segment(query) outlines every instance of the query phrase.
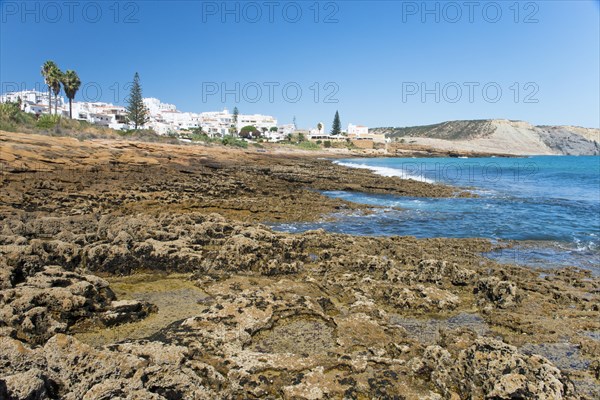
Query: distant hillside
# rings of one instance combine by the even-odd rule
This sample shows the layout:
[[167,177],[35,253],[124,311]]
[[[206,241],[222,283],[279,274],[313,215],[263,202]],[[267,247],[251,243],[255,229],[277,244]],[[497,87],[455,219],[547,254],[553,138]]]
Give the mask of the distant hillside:
[[550,154],[579,155],[600,155],[600,129],[586,128],[570,126],[535,126],[523,121],[495,120],[458,120],[423,126],[395,128],[374,128],[369,131],[376,133],[383,133],[397,143],[429,147],[437,150],[499,153],[519,155]]
[[419,137],[423,137],[452,140],[470,139],[480,137],[484,137],[494,132],[494,127],[491,120],[463,120],[461,121],[449,121],[431,125],[397,128],[376,128],[372,130],[381,133],[385,133],[386,137],[396,138]]

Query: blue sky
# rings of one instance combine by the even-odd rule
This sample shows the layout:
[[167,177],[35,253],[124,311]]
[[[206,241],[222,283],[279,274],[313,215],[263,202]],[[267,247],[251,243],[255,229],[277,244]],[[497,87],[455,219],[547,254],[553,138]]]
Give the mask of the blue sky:
[[563,124],[600,127],[600,6],[598,1],[472,2],[470,7],[465,2],[377,1],[273,1],[269,2],[133,1],[26,2],[1,0],[0,77],[3,92],[17,87],[43,87],[39,69],[46,59],[54,60],[63,70],[76,69],[85,85],[75,100],[96,100],[123,103],[134,72],[139,72],[145,96],[176,104],[179,110],[199,112],[238,107],[242,113],[261,113],[275,115],[281,123],[291,122],[295,115],[300,128],[314,126],[320,120],[330,127],[335,111],[339,110],[344,127],[349,122],[371,126],[411,126],[460,119],[504,118],[526,120],[536,124]]

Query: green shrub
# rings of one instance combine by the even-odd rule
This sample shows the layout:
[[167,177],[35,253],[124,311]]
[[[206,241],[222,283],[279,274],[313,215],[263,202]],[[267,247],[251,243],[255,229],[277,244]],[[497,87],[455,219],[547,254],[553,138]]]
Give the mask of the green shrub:
[[58,115],[43,114],[39,118],[37,123],[37,127],[43,129],[50,129],[55,127],[60,123],[61,119],[62,118]]
[[243,137],[247,138],[251,137],[255,138],[260,137],[261,133],[260,132],[256,127],[250,125],[248,126],[244,126],[240,131],[240,136]]
[[189,137],[192,141],[203,142],[209,142],[210,140],[209,136],[207,134],[203,133],[197,134],[199,133],[195,133],[189,136]]
[[320,146],[316,143],[308,141],[306,141],[298,144],[298,147],[305,150],[316,150],[320,149]]
[[248,143],[232,136],[225,136],[222,140],[222,144],[226,146],[238,147],[242,148],[246,148],[248,147]]
[[327,140],[323,142],[323,144],[325,148],[331,148],[332,146],[332,145],[331,141]]
[[17,122],[18,116],[20,112],[21,112],[17,103],[8,102],[0,104],[0,120],[4,122]]
[[16,131],[16,127],[14,123],[8,122],[0,119],[0,130],[10,132],[14,132]]

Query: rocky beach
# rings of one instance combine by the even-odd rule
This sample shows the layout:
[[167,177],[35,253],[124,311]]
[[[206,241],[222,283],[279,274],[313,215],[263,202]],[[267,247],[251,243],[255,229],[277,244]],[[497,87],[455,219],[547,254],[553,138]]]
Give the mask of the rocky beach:
[[352,236],[316,230],[297,234],[274,232],[267,223],[316,221],[341,212],[370,212],[373,207],[324,196],[320,191],[331,190],[419,197],[473,196],[469,191],[447,186],[375,175],[369,170],[346,168],[324,158],[335,154],[294,151],[278,148],[232,149],[219,146],[178,145],[116,140],[78,140],[74,138],[0,132],[0,398],[5,399],[484,399],[592,399],[600,397],[600,278],[585,270],[570,267],[550,271],[499,263],[481,255],[496,246],[485,238],[468,239]]

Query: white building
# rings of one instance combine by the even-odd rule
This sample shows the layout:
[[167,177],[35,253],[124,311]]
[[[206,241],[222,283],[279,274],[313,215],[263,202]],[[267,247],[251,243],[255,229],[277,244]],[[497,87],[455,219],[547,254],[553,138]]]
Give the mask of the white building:
[[[148,111],[150,121],[143,127],[152,129],[159,134],[168,134],[202,127],[203,131],[213,137],[223,137],[229,134],[232,129],[238,133],[244,126],[255,126],[267,139],[275,141],[283,140],[294,131],[294,125],[285,125],[274,130],[277,126],[277,119],[271,116],[259,114],[246,115],[239,114],[235,125],[233,116],[226,108],[223,111],[196,113],[178,111],[175,105],[163,103],[158,98],[144,98],[143,102]],[[128,129],[127,114],[125,107],[101,102],[74,102],[72,104],[72,118],[115,129]],[[21,98],[22,108],[25,112],[36,114],[48,113],[48,93],[34,90],[17,91],[0,95],[0,102],[16,102]],[[58,113],[64,117],[69,117],[69,105],[59,95],[57,109]],[[52,98],[52,106],[54,109],[54,98]]]
[[[222,137],[228,135],[234,123],[234,116],[226,108],[222,111],[214,112],[204,112],[198,115],[198,122],[202,127],[203,131],[213,137]],[[251,115],[239,114],[235,126],[236,133],[239,133],[244,126],[253,126],[265,134],[269,133],[273,127],[277,127],[277,120],[271,116],[256,114]]]
[[48,105],[40,104],[25,103],[22,108],[23,112],[39,115],[48,113]]
[[160,102],[160,100],[155,98],[144,98],[143,102],[148,111],[149,117],[149,121],[145,126],[152,129],[157,133],[163,135],[174,133],[184,130],[197,129],[200,125],[200,115],[195,113],[185,112],[178,111],[175,105]]
[[[182,112],[176,110],[172,111],[168,110],[166,111],[162,111],[159,115],[158,121],[171,125],[174,130],[190,129],[194,129],[199,127],[199,115],[194,113]],[[151,114],[151,117],[157,117],[155,116]]]
[[[49,103],[48,99],[49,95],[47,91],[43,92],[34,90],[23,90],[25,91],[14,92],[10,92],[0,95],[0,103],[13,102],[17,102],[21,100],[21,107],[23,111],[38,114],[41,107],[46,106],[45,112],[47,111],[47,107]],[[65,103],[63,96],[58,96],[58,108],[64,107]],[[54,110],[55,99],[54,94],[52,97],[52,106]],[[30,107],[26,108],[28,104]]]
[[160,100],[156,98],[143,98],[143,102],[145,106],[149,111],[150,115],[157,115],[164,111],[176,111],[176,106],[172,104],[168,104],[160,102]]
[[277,126],[277,121],[274,117],[258,114],[246,115],[240,114],[238,116],[236,128],[239,133],[243,127],[248,126],[252,126],[256,127],[259,131],[263,132],[267,132],[272,128]]
[[325,133],[325,127],[324,123],[320,122],[319,122],[316,127],[310,130],[309,133],[309,139],[310,139],[314,137],[322,138],[326,136],[329,136],[329,134]]
[[278,126],[276,131],[270,129],[262,136],[267,139],[271,142],[278,142],[286,140],[290,134],[291,135],[294,132],[295,128],[294,124],[287,124]]
[[280,125],[278,128],[278,132],[282,133],[280,134],[288,135],[293,133],[296,128],[294,124],[283,124],[285,125]]
[[88,116],[88,121],[94,124],[102,126],[106,126],[112,129],[120,130],[128,128],[127,115],[127,111],[125,107],[104,103],[92,103],[91,109],[87,116]]
[[359,136],[364,135],[368,135],[369,131],[369,128],[365,126],[359,125],[354,125],[350,123],[348,126],[347,131],[348,135],[355,135]]
[[369,133],[369,129],[365,126],[349,124],[348,127],[347,135],[350,140],[357,141],[371,141],[375,143],[385,143],[390,141],[385,138],[384,134]]
[[214,112],[204,112],[199,115],[199,122],[202,127],[203,131],[212,137],[221,137],[225,136],[229,134],[229,130],[233,123],[233,115],[229,113],[227,109],[222,110],[224,111]]

